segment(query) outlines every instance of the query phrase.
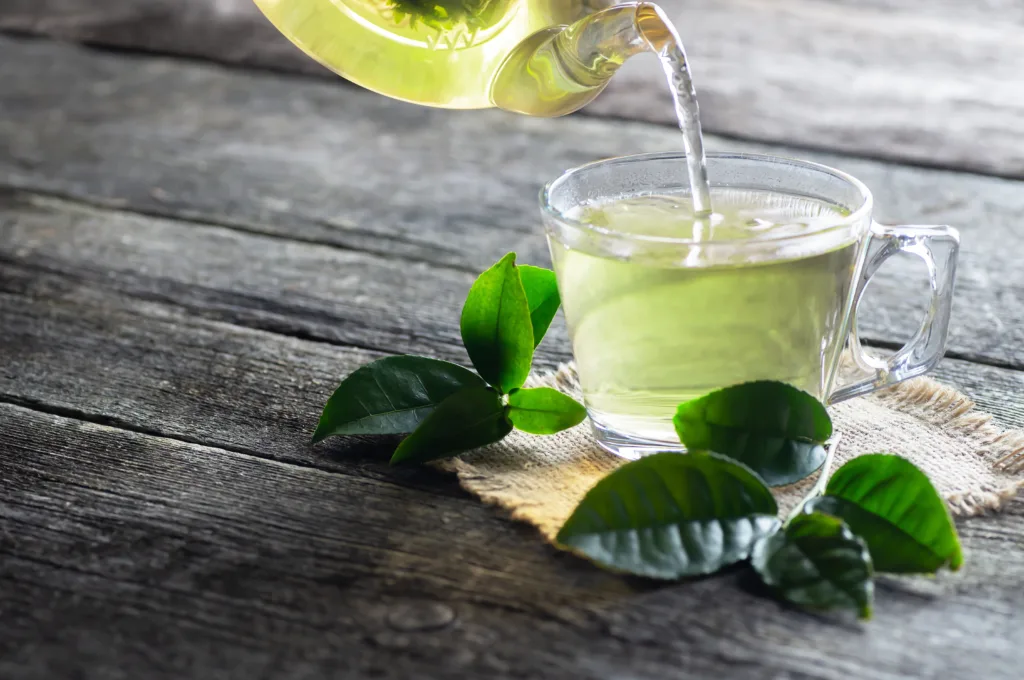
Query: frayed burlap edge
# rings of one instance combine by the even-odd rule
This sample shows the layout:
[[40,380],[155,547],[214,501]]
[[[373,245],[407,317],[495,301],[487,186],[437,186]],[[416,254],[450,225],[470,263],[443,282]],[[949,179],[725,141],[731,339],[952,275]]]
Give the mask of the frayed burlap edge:
[[[978,411],[974,402],[960,391],[923,376],[862,398],[920,420],[951,435],[969,439],[977,456],[991,465],[992,470],[1005,476],[1005,483],[987,485],[944,496],[952,513],[964,517],[998,511],[1024,488],[1024,431],[1005,430],[995,423],[992,415]],[[513,443],[506,441],[457,458],[436,462],[435,467],[456,474],[462,487],[485,503],[505,510],[512,519],[527,522],[535,526],[548,541],[553,540],[562,523],[580,497],[579,489],[567,483],[564,494],[559,493],[559,479],[551,479],[549,470],[544,471],[546,485],[552,488],[552,493],[540,500],[517,492],[517,485],[509,480],[522,480],[532,467],[530,447],[558,446],[555,436]],[[596,480],[617,468],[624,461],[595,447],[576,456],[570,461],[571,477],[588,477]],[[551,372],[532,375],[526,386],[552,386],[579,399],[580,389],[574,367],[568,363]],[[808,489],[814,481],[809,480],[802,485]],[[479,463],[484,457],[488,462],[485,467]],[[577,429],[590,427],[586,422]]]
[[[975,402],[959,391],[929,378],[924,377],[913,379],[884,390],[870,397],[891,408],[911,415],[936,427],[970,437],[978,442],[976,454],[991,464],[994,470],[1016,475],[1024,473],[1024,432],[1017,430],[1005,430],[993,422],[993,415],[977,411]],[[995,488],[984,488],[945,496],[953,515],[971,516],[998,511],[1024,488],[1024,479],[1019,479]]]

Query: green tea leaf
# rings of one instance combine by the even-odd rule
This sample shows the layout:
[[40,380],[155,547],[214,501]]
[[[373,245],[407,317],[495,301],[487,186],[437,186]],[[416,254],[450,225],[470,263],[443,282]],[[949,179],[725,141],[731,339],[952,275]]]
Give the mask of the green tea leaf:
[[455,364],[423,357],[405,355],[384,358],[361,367],[348,376],[338,387],[325,406],[313,437],[314,443],[335,435],[376,434],[403,434],[413,431],[434,409],[443,400],[465,387],[485,385],[484,381],[471,371]]
[[519,265],[518,268],[529,306],[533,331],[535,347],[540,344],[561,303],[555,275],[553,271],[538,267],[527,265]]
[[761,381],[729,387],[679,405],[674,421],[680,440],[689,449],[714,451],[742,462],[757,473],[772,487],[800,481],[822,466],[826,456],[823,444],[832,435],[832,424],[824,406],[812,396],[784,383]]
[[855,609],[862,618],[870,618],[873,595],[872,568],[870,555],[864,542],[853,534],[840,519],[816,513],[796,516],[786,528],[758,542],[751,555],[752,565],[766,584],[772,587],[785,599],[797,605],[816,610],[840,609]]
[[448,457],[499,441],[512,431],[512,426],[505,414],[505,408],[500,394],[489,386],[464,388],[441,402],[410,436],[402,441],[391,458],[391,464],[422,462]]
[[517,389],[509,395],[509,417],[516,429],[535,434],[553,434],[576,426],[586,418],[586,411],[583,406],[570,397],[555,389],[550,388]]
[[956,571],[963,563],[962,552],[955,527],[945,504],[924,473],[906,459],[890,454],[869,454],[855,458],[836,471],[829,481],[824,496],[809,501],[804,510],[821,512],[841,518],[868,544],[877,571],[895,573],[933,573],[946,564]]
[[776,504],[769,490],[753,472],[734,461],[711,453],[695,451],[687,454],[669,453],[654,454],[624,465],[601,480],[590,490],[561,529],[555,541],[563,547],[613,570],[659,579],[670,579],[711,573],[746,558],[757,539],[775,530],[778,525]]
[[475,367],[483,379],[505,393],[522,386],[528,376],[533,357],[534,337],[529,304],[515,262],[515,253],[509,253],[493,266],[481,274],[470,289],[461,317],[461,332],[464,344]]
[[398,22],[407,15],[412,17],[413,23],[420,21],[438,30],[450,30],[460,24],[465,24],[472,28],[486,28],[497,22],[509,9],[509,2],[490,0],[388,0],[388,4],[392,7],[395,14],[395,21]]

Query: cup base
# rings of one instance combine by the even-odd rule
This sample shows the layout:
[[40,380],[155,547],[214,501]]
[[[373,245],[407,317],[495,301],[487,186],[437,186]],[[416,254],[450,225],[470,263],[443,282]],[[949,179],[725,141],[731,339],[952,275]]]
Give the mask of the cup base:
[[651,438],[611,428],[592,417],[591,422],[591,428],[599,447],[617,456],[630,460],[636,460],[645,456],[657,453],[668,452],[686,453],[686,449],[677,438],[671,439]]

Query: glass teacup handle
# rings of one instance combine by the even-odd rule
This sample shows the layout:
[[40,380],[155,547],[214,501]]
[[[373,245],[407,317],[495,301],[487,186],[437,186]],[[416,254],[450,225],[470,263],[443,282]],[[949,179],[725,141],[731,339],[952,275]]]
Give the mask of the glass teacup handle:
[[[873,222],[860,278],[856,281],[853,315],[849,339],[849,347],[863,378],[841,386],[830,395],[829,402],[833,403],[869,393],[928,372],[938,363],[944,353],[951,312],[959,248],[959,232],[950,226],[885,226]],[[890,257],[899,252],[909,253],[922,259],[927,267],[931,295],[927,313],[920,327],[908,343],[892,356],[883,358],[873,356],[866,351],[861,343],[857,323],[857,316],[863,295],[872,277]]]

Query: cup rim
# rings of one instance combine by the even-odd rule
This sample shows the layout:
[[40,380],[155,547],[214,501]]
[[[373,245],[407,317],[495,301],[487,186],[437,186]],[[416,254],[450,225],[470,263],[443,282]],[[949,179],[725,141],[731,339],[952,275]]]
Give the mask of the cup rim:
[[768,238],[715,241],[701,241],[691,238],[647,235],[622,232],[579,221],[566,215],[552,206],[550,198],[552,192],[561,184],[575,175],[600,166],[624,165],[662,160],[677,160],[681,163],[685,162],[687,154],[681,151],[641,153],[607,158],[594,161],[569,169],[544,185],[539,195],[541,211],[544,215],[576,229],[597,234],[604,237],[617,238],[652,244],[710,247],[726,246],[733,248],[747,244],[764,245],[798,241],[819,236],[857,224],[870,216],[873,206],[873,197],[871,191],[862,181],[847,173],[823,164],[791,157],[752,153],[720,152],[707,153],[707,158],[718,160],[742,160],[795,166],[828,174],[854,187],[861,195],[861,203],[847,215],[826,227],[806,233]]

